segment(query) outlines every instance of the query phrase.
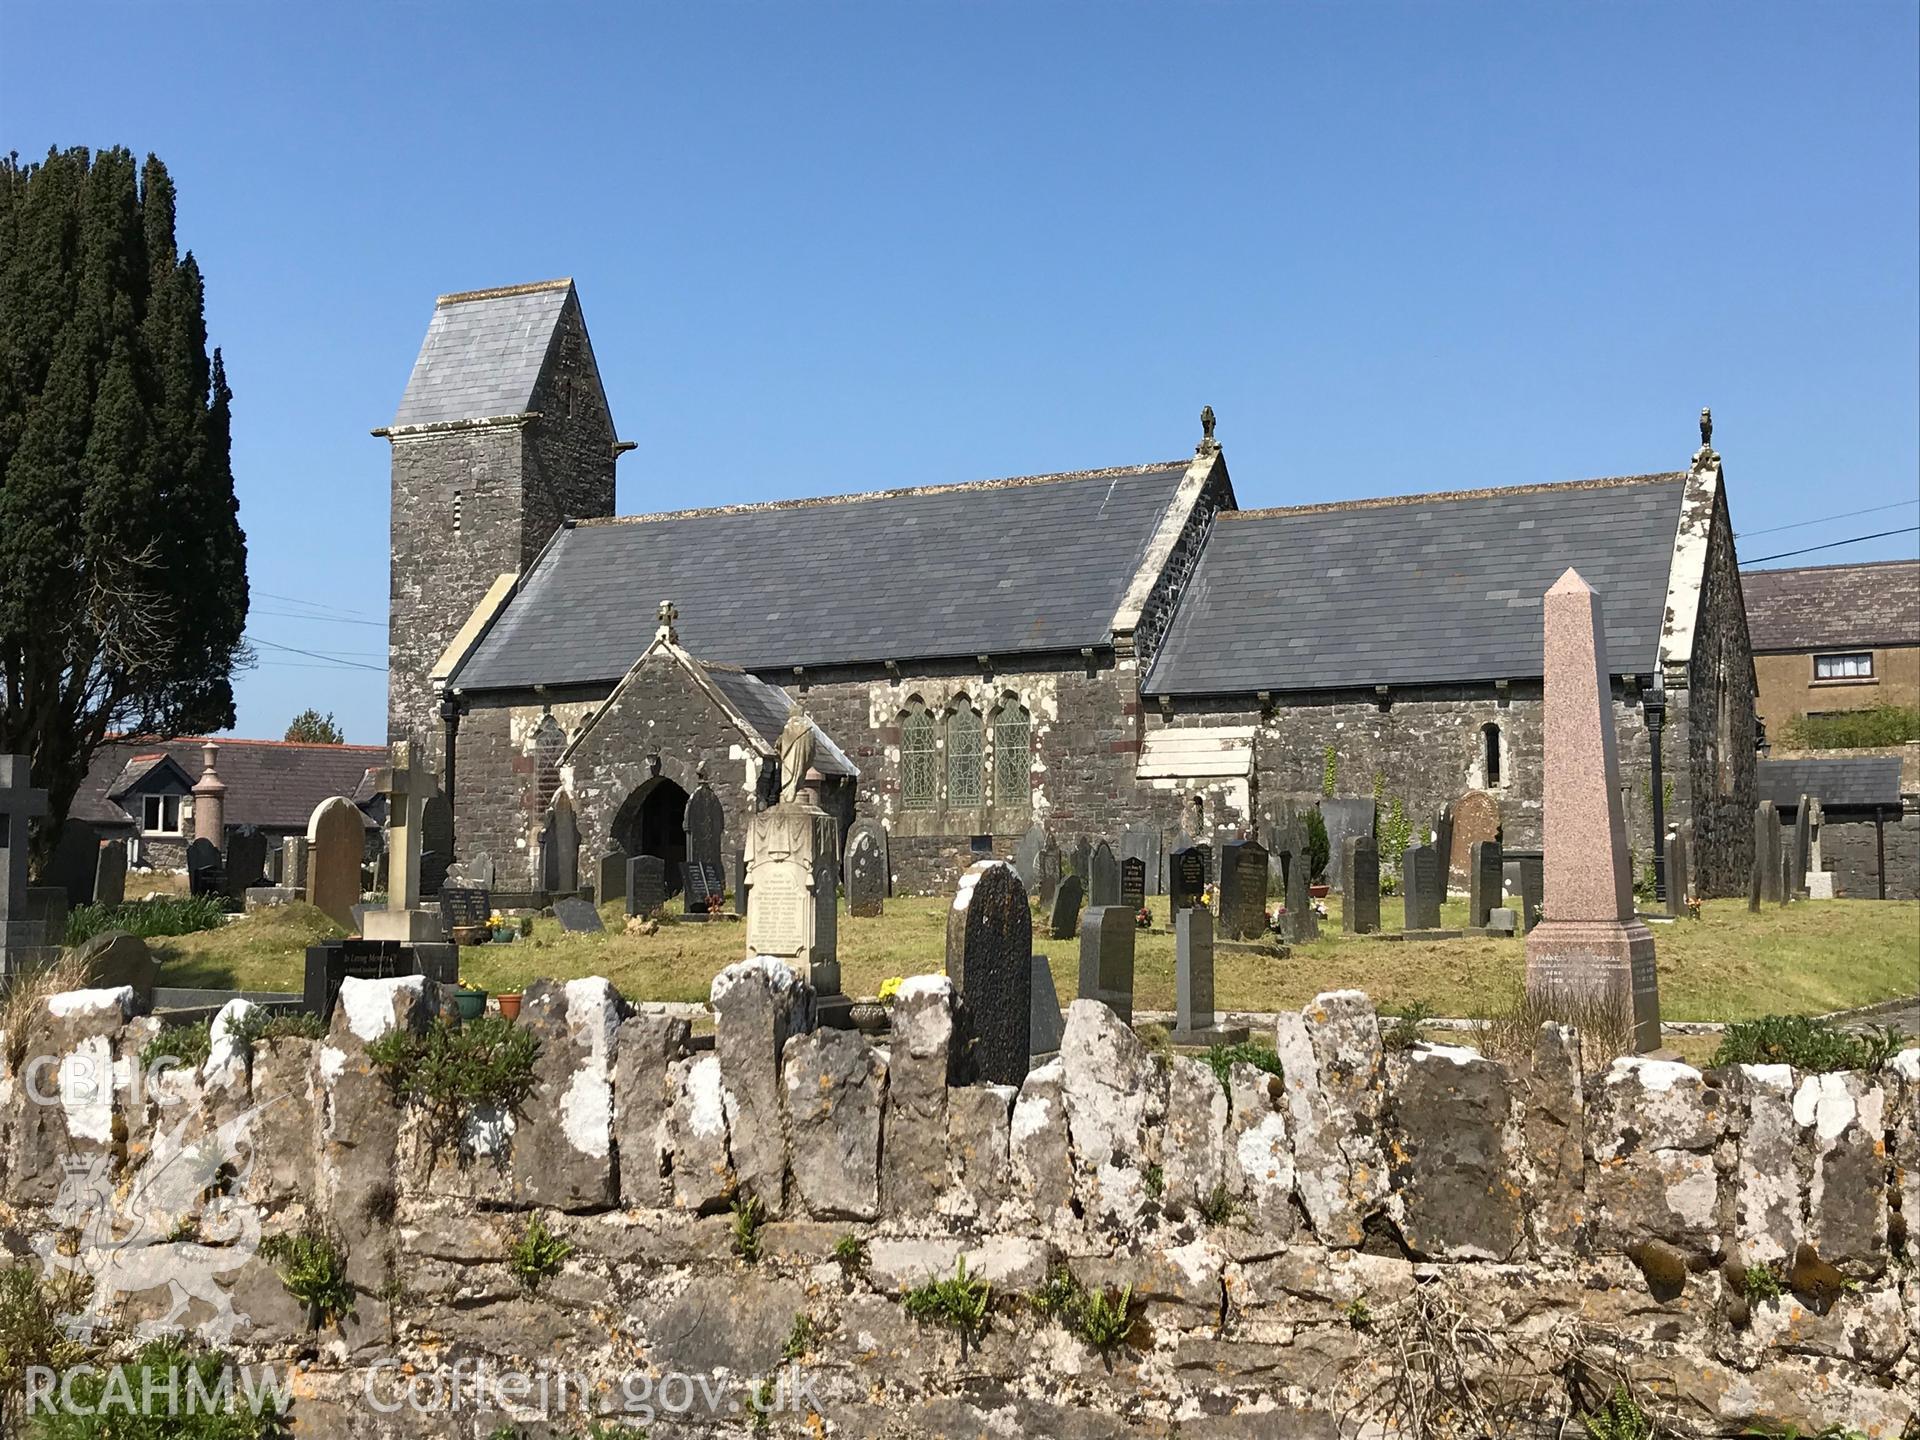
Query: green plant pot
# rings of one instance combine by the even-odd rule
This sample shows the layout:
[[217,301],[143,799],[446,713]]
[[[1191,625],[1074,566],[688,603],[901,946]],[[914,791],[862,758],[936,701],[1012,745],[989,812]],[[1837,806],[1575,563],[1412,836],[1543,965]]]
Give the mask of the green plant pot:
[[461,990],[456,992],[456,1002],[460,1016],[464,1020],[478,1019],[485,1011],[488,996],[486,992],[474,990]]

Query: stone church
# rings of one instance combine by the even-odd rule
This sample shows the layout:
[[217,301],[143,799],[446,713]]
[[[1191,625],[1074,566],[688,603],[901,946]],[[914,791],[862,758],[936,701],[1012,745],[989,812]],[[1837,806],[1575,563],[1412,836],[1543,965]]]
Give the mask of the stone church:
[[1078,836],[1263,835],[1273,817],[1326,795],[1371,797],[1424,828],[1443,807],[1492,816],[1508,846],[1538,845],[1541,831],[1541,595],[1571,565],[1602,594],[1631,845],[1641,866],[1651,854],[1656,750],[1665,823],[1692,822],[1697,891],[1730,894],[1746,885],[1755,801],[1754,670],[1719,458],[1704,414],[1700,446],[1684,467],[1660,474],[1242,511],[1208,411],[1191,457],[1117,468],[616,517],[614,467],[634,442],[619,438],[574,286],[557,281],[441,297],[391,426],[392,500],[389,734],[429,757],[452,801],[457,855],[489,854],[502,890],[540,886],[540,839],[557,804],[574,812],[585,875],[608,847],[678,858],[686,796],[704,780],[723,802],[730,848],[776,782],[778,732],[796,708],[812,721],[828,807],[885,825],[896,891],[942,888],[979,854],[1005,854],[1038,821],[1069,848]]

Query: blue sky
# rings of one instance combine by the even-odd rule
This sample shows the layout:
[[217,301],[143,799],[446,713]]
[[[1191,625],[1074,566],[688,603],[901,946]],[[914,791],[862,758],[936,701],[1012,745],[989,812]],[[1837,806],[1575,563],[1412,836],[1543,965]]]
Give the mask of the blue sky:
[[[26,157],[56,145],[119,143],[163,156],[180,187],[180,235],[208,272],[209,323],[236,390],[234,461],[249,544],[260,667],[241,679],[238,733],[274,737],[305,704],[336,711],[354,741],[383,739],[388,454],[367,432],[391,419],[437,293],[563,275],[576,277],[621,435],[639,442],[619,468],[623,512],[1140,462],[1189,453],[1202,403],[1214,405],[1241,503],[1248,507],[1679,468],[1694,446],[1697,409],[1712,405],[1744,557],[1920,523],[1920,321],[1920,9],[1904,1],[1839,5],[424,5],[24,5],[11,8],[0,135]],[[1911,533],[1786,563],[1915,555]]]

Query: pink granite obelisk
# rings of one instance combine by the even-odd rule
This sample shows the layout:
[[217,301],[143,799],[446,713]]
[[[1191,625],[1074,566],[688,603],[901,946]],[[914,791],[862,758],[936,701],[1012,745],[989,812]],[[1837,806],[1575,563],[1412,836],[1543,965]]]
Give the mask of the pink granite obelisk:
[[1660,1047],[1660,1024],[1653,937],[1634,915],[1601,599],[1574,569],[1568,569],[1544,596],[1544,918],[1526,939],[1526,989],[1551,1010],[1596,997],[1631,1021],[1635,1049],[1643,1053]]

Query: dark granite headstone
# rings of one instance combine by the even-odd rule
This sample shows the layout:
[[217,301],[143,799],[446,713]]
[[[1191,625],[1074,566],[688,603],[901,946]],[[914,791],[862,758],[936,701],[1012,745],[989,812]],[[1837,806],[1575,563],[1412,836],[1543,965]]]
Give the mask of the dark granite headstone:
[[1129,829],[1120,836],[1120,856],[1123,863],[1129,859],[1138,859],[1142,861],[1146,878],[1146,893],[1155,895],[1164,893],[1164,868],[1162,862],[1162,846],[1160,830],[1155,829]]
[[684,814],[687,859],[689,863],[698,862],[710,866],[714,875],[723,876],[725,814],[722,806],[709,784],[702,782],[697,785],[687,801]]
[[1450,887],[1454,822],[1451,802],[1442,807],[1435,820],[1433,846],[1437,853],[1440,879],[1439,884],[1440,898],[1444,902]]
[[1377,806],[1372,798],[1325,798],[1320,803],[1320,811],[1327,832],[1330,862],[1328,868],[1328,881],[1332,889],[1339,892],[1343,883],[1340,864],[1345,838],[1355,835],[1373,835]]
[[617,845],[602,857],[597,868],[596,902],[603,904],[617,901],[624,904],[626,896],[628,862],[631,858],[623,848]]
[[1434,930],[1440,927],[1443,886],[1443,865],[1437,845],[1415,844],[1408,847],[1404,853],[1402,867],[1404,906],[1404,929],[1408,931]]
[[963,1060],[960,1069],[964,1083],[1019,1085],[1025,1080],[1031,1057],[1032,917],[1025,891],[1011,865],[987,862],[974,868],[964,880],[949,918],[947,967],[959,1001],[956,1034]]
[[94,894],[95,903],[106,907],[118,906],[124,902],[127,865],[127,843],[123,838],[104,841],[99,847]]
[[1090,907],[1114,906],[1120,904],[1120,876],[1118,863],[1111,847],[1104,839],[1094,846],[1089,856],[1088,901]]
[[488,923],[492,913],[491,895],[486,889],[447,885],[443,885],[437,897],[445,931],[450,938],[455,929],[483,926]]
[[634,856],[629,862],[627,886],[627,915],[632,916],[646,916],[663,909],[667,903],[666,863],[663,858],[651,855]]
[[1062,878],[1056,891],[1050,914],[1049,936],[1057,940],[1071,939],[1077,934],[1083,893],[1082,881],[1078,875],[1067,875]]
[[351,939],[320,942],[307,948],[302,1009],[326,1022],[332,1013],[344,978],[380,979],[419,974],[438,983],[450,985],[458,981],[460,947],[450,943],[413,943]]
[[846,852],[846,876],[845,885],[849,914],[859,917],[877,917],[883,913],[886,888],[885,857],[873,835],[867,831],[856,831],[850,838]]
[[1264,935],[1268,928],[1266,914],[1269,854],[1265,846],[1254,840],[1226,842],[1221,848],[1220,884],[1218,909],[1220,930],[1228,938],[1242,940],[1256,939]]
[[1522,933],[1530,932],[1541,920],[1544,895],[1544,857],[1541,851],[1506,852],[1517,857],[1519,909]]
[[713,902],[724,899],[724,873],[719,864],[690,858],[683,867],[684,882],[683,887],[684,913],[689,916],[710,914]]
[[1344,838],[1340,866],[1343,879],[1343,931],[1354,934],[1371,934],[1380,931],[1380,867],[1377,846],[1371,834],[1349,835]]
[[546,817],[541,836],[541,887],[548,895],[572,895],[579,889],[579,858],[580,834],[572,800],[564,789],[557,794]]
[[1486,928],[1492,909],[1499,908],[1502,895],[1504,859],[1501,842],[1482,840],[1473,842],[1469,850],[1469,925],[1474,928]]
[[451,803],[445,795],[436,791],[426,800],[421,813],[421,851],[419,876],[420,892],[423,897],[436,896],[446,881],[446,876],[453,860],[454,824]]
[[882,899],[891,895],[890,837],[884,826],[872,818],[863,816],[854,820],[845,836],[841,872],[844,881],[847,869],[844,857],[855,843],[865,837],[874,847],[878,857],[878,874],[880,878],[880,895]]
[[186,855],[190,892],[194,895],[226,895],[220,850],[209,840],[196,838],[188,845]]
[[749,890],[747,879],[744,849],[735,851],[733,862],[733,895],[734,911],[737,916],[744,917],[748,914]]
[[1063,1015],[1047,955],[1036,954],[1032,957],[1031,972],[1029,1050],[1032,1057],[1058,1052],[1064,1031]]
[[1176,914],[1181,910],[1198,904],[1207,885],[1208,869],[1208,851],[1206,846],[1185,844],[1170,853],[1168,865],[1168,890],[1170,911]]
[[1124,1023],[1132,1023],[1136,927],[1133,914],[1123,906],[1089,906],[1082,916],[1080,931],[1079,975],[1077,998],[1097,1000],[1111,1008]]
[[554,913],[563,930],[569,933],[601,933],[605,930],[597,906],[591,902],[577,897],[564,897],[554,903]]
[[1120,904],[1136,914],[1146,905],[1148,866],[1146,860],[1137,856],[1129,856],[1121,861]]
[[229,828],[224,868],[226,892],[232,899],[243,899],[246,889],[264,884],[268,837],[255,826],[247,825]]
[[62,827],[58,841],[43,870],[43,885],[57,885],[66,892],[70,908],[93,903],[98,865],[99,837],[94,827],[81,819],[69,818]]

